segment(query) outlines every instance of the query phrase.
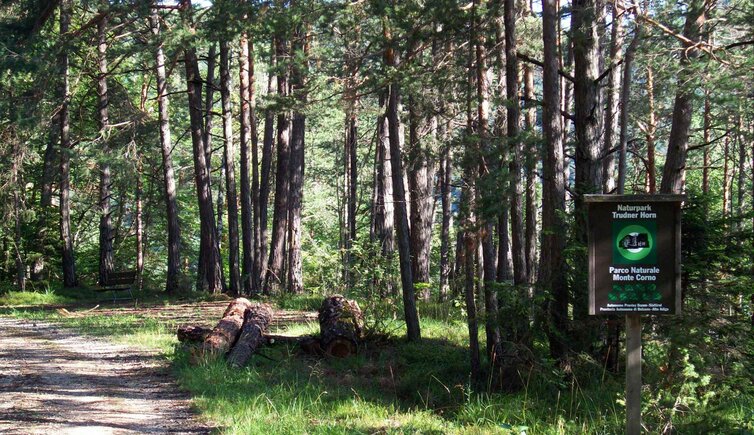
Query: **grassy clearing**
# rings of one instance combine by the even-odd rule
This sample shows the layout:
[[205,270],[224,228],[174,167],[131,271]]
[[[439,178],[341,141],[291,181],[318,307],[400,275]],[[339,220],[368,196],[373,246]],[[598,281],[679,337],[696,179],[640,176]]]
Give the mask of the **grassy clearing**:
[[[423,342],[410,344],[401,338],[404,325],[394,318],[387,305],[365,307],[374,314],[367,321],[382,332],[364,346],[358,356],[345,359],[317,358],[297,354],[294,349],[282,344],[263,349],[246,368],[231,370],[221,361],[207,361],[197,366],[189,365],[189,351],[179,346],[174,336],[175,325],[172,321],[137,315],[96,315],[70,318],[55,312],[5,308],[4,313],[24,318],[54,321],[87,334],[111,337],[114,341],[155,349],[172,361],[179,383],[191,393],[200,412],[218,424],[222,432],[232,434],[344,433],[572,434],[582,433],[607,434],[623,432],[623,376],[607,374],[589,358],[575,358],[570,376],[543,360],[530,373],[522,374],[526,388],[516,393],[472,393],[469,383],[467,344],[467,329],[460,310],[451,304],[421,306]],[[754,433],[754,399],[742,394],[737,400],[711,400],[703,406],[682,409],[673,420],[680,433]],[[289,335],[311,334],[319,331],[316,323],[289,325],[279,331]],[[645,415],[650,428],[658,428],[659,423],[650,392],[645,392]],[[288,307],[309,308],[314,305],[313,298],[289,298],[282,303]],[[649,343],[646,365],[655,367]]]

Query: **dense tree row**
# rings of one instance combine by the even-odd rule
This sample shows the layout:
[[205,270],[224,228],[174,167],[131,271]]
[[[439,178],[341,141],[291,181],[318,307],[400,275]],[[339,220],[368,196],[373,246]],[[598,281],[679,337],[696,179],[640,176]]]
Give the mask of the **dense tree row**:
[[[376,299],[400,296],[409,340],[421,339],[417,301],[463,299],[468,323],[473,377],[479,380],[484,360],[499,368],[509,386],[523,349],[545,336],[551,356],[560,360],[572,351],[614,352],[615,328],[602,328],[587,316],[585,193],[687,193],[691,215],[721,222],[722,236],[690,224],[689,235],[722,245],[730,264],[715,256],[716,268],[701,270],[698,250],[687,253],[683,297],[693,308],[708,296],[705,289],[735,277],[745,280],[715,296],[740,319],[752,313],[752,255],[735,256],[725,241],[734,240],[740,252],[752,252],[754,136],[752,11],[748,0],[633,3],[590,0],[522,2],[512,0],[331,2],[311,0],[192,3],[59,1],[8,1],[1,11],[3,47],[0,118],[3,164],[2,274],[22,288],[58,280],[68,287],[105,278],[116,269],[137,269],[147,282],[173,293],[195,290],[253,295],[343,290]],[[484,325],[486,350],[480,355],[479,322]]]

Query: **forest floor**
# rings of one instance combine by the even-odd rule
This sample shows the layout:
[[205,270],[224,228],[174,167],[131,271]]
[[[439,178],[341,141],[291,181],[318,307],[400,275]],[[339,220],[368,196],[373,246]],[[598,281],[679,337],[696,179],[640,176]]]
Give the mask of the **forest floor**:
[[0,433],[34,434],[39,433],[173,433],[202,434],[211,432],[211,427],[199,421],[191,411],[188,395],[180,391],[170,375],[166,361],[147,349],[115,344],[101,339],[81,336],[54,325],[35,321],[0,318],[0,328],[4,332],[0,336]]
[[[227,306],[227,301],[214,301],[165,305],[106,304],[93,306],[81,304],[61,306],[13,307],[13,309],[30,309],[38,314],[26,319],[0,318],[0,403],[0,433],[36,434],[59,433],[63,434],[84,433],[111,434],[140,433],[169,433],[202,434],[212,432],[215,426],[199,420],[193,411],[189,394],[179,388],[171,372],[170,361],[157,346],[115,343],[112,339],[112,332],[122,332],[123,325],[103,321],[99,319],[136,318],[158,324],[174,337],[174,325],[181,324],[215,325]],[[285,330],[287,324],[316,319],[316,313],[301,311],[278,311],[276,315],[276,329]],[[85,326],[86,335],[82,335],[64,324],[73,322]],[[51,313],[53,322],[41,321],[36,318],[48,318]]]

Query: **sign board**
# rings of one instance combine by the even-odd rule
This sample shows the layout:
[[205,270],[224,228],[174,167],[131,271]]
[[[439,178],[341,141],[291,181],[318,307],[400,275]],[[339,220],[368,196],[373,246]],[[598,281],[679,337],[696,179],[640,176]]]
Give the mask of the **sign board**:
[[680,314],[681,308],[680,289],[680,235],[682,195],[585,195],[585,201],[588,206],[589,299],[589,311],[591,315],[630,314]]

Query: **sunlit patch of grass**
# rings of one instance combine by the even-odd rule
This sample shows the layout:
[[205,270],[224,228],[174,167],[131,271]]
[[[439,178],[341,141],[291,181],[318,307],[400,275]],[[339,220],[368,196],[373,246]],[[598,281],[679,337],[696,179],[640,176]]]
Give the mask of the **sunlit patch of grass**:
[[298,336],[316,334],[319,332],[319,324],[315,321],[307,321],[309,322],[295,323],[284,325],[277,325],[273,324],[270,329],[270,332],[280,334],[291,336]]
[[52,292],[24,292],[12,291],[0,296],[0,306],[17,306],[40,305],[51,305],[64,304],[74,302],[71,298],[56,294]]

